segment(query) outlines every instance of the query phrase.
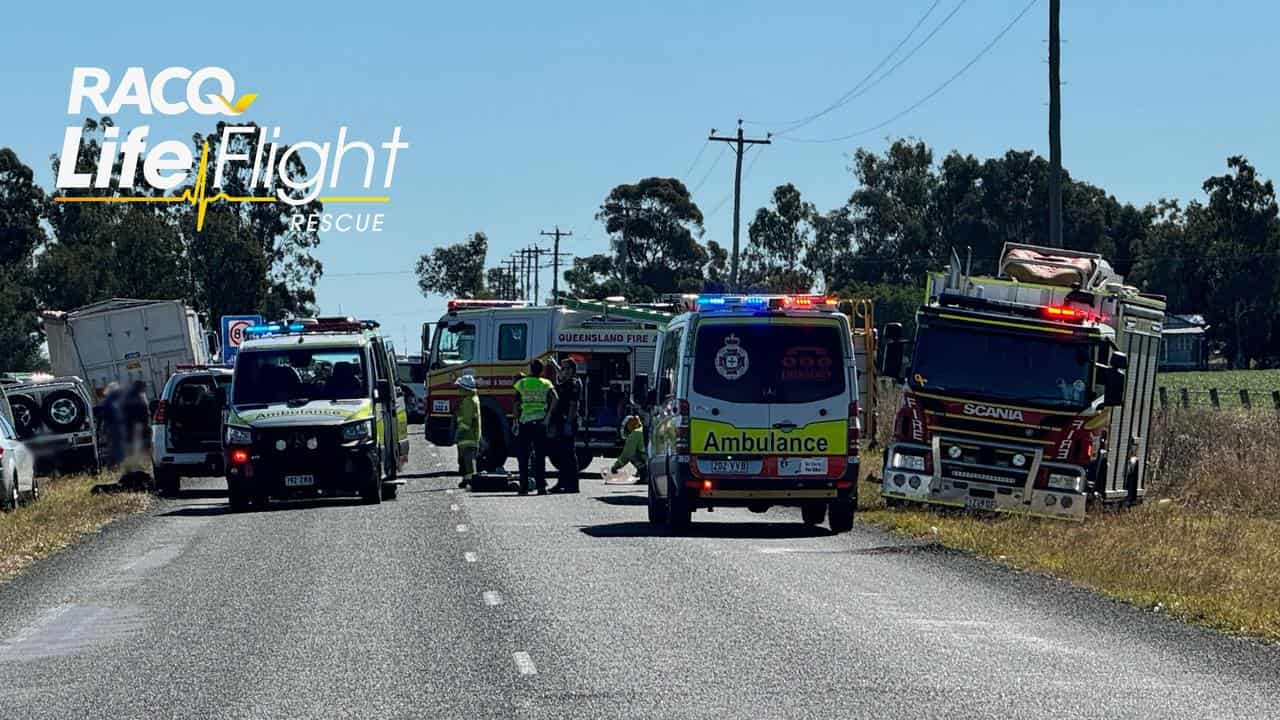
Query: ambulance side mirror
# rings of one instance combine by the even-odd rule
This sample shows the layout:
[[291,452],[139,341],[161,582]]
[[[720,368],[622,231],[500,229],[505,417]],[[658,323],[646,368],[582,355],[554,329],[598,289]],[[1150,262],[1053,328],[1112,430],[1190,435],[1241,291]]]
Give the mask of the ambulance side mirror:
[[638,405],[645,406],[647,397],[649,393],[649,375],[642,373],[635,375],[632,385],[632,401]]

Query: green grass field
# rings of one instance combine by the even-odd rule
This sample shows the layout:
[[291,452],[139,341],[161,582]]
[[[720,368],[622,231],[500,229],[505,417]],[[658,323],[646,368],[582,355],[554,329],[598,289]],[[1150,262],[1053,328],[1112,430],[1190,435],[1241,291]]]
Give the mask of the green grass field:
[[1170,405],[1180,403],[1180,390],[1185,387],[1189,392],[1191,405],[1210,405],[1209,388],[1218,389],[1222,407],[1240,407],[1239,389],[1248,389],[1253,407],[1273,408],[1271,392],[1280,389],[1280,369],[1262,370],[1198,371],[1194,372],[1162,372],[1157,377],[1157,385],[1166,388]]

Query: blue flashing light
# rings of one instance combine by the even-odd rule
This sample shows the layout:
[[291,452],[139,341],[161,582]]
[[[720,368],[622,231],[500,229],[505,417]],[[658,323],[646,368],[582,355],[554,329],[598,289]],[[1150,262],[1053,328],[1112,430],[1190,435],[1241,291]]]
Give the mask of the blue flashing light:
[[766,307],[769,303],[769,298],[758,296],[747,296],[741,300],[741,304],[751,306],[757,306]]
[[721,306],[725,305],[726,301],[725,297],[721,296],[699,296],[697,299],[697,304],[702,305],[710,305]]
[[288,330],[291,332],[302,332],[305,326],[301,323],[293,323],[288,326]]

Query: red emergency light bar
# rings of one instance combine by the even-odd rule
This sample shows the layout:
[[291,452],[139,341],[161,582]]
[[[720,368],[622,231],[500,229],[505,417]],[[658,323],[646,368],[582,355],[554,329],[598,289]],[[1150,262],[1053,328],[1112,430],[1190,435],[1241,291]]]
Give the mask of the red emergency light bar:
[[1089,311],[1065,306],[1046,306],[1042,308],[1042,315],[1047,319],[1068,322],[1073,322],[1077,323],[1086,322],[1096,322],[1099,318],[1099,316]]
[[511,307],[520,308],[527,307],[528,303],[524,301],[490,300],[456,299],[452,299],[448,301],[447,308],[450,313],[458,310],[488,308]]
[[834,308],[838,302],[837,298],[820,295],[796,295],[794,296],[783,296],[782,302],[785,307],[808,308],[814,308],[821,309]]

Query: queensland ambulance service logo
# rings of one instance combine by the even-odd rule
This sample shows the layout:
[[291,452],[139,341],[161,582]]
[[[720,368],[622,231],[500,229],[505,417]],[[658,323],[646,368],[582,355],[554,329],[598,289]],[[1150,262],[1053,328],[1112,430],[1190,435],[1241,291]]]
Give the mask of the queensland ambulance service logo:
[[[192,114],[232,118],[222,128],[212,147],[206,140],[198,152],[183,140],[150,138],[151,125],[139,124],[123,135],[119,125],[105,126],[95,172],[79,166],[84,131],[78,124],[65,128],[56,183],[57,190],[91,190],[99,193],[54,196],[56,203],[188,203],[197,207],[197,230],[202,230],[209,203],[282,203],[297,209],[288,222],[290,231],[382,231],[383,213],[309,212],[301,208],[315,201],[327,204],[380,204],[390,202],[389,195],[374,192],[358,195],[325,194],[338,188],[347,173],[363,171],[362,189],[373,190],[378,175],[382,191],[391,188],[398,152],[408,148],[397,125],[387,141],[375,144],[350,138],[348,126],[340,126],[333,141],[281,141],[281,128],[237,123],[259,100],[258,92],[238,93],[235,78],[223,67],[206,67],[195,70],[175,65],[149,76],[143,67],[129,67],[116,81],[108,70],[96,67],[74,67],[66,112],[76,117],[90,111],[114,117],[127,110],[143,116]],[[231,195],[221,189],[228,174],[248,172],[250,195]],[[140,174],[146,185],[162,192],[158,195],[121,195],[112,191],[133,189]],[[309,170],[305,177],[297,176],[298,161]],[[256,147],[253,153],[236,148]],[[163,194],[181,187],[179,194]],[[208,169],[214,167],[210,184]]]
[[725,338],[723,346],[717,351],[714,362],[718,373],[727,380],[737,380],[747,373],[750,365],[750,359],[748,353],[741,347],[740,340],[736,335],[730,334]]

